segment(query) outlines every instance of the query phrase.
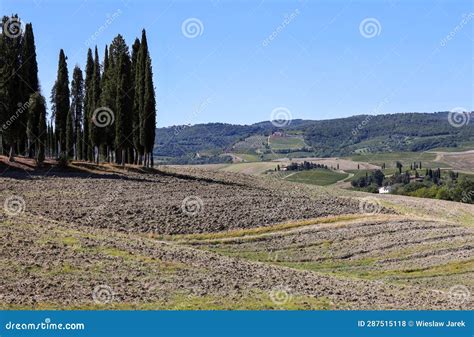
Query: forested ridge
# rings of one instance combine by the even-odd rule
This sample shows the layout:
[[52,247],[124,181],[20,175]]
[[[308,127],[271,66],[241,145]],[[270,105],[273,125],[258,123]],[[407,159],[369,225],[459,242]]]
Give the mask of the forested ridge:
[[306,144],[311,147],[314,155],[323,157],[349,155],[362,151],[378,152],[411,151],[423,151],[439,147],[456,147],[474,141],[474,128],[472,122],[462,127],[453,127],[448,120],[449,111],[435,113],[404,113],[381,115],[361,115],[344,118],[325,120],[293,120],[287,125],[283,127],[275,127],[270,121],[247,125],[237,125],[217,123],[200,124],[189,126],[176,126],[157,129],[155,154],[164,157],[179,158],[183,161],[190,160],[196,153],[204,151],[217,155],[231,151],[232,145],[253,135],[259,135],[268,136],[277,131],[292,134],[298,134],[302,135]]
[[50,94],[51,110],[47,115],[44,91],[40,86],[34,33],[32,24],[28,23],[24,26],[17,15],[3,17],[0,41],[0,154],[8,155],[10,161],[14,161],[16,155],[26,156],[35,159],[39,165],[48,157],[59,159],[64,165],[71,159],[98,162],[114,162],[118,164],[132,163],[147,166],[153,166],[153,150],[155,137],[156,113],[156,106],[151,57],[149,53],[146,32],[142,30],[141,39],[136,38],[131,48],[126,43],[122,35],[118,34],[109,45],[105,46],[101,63],[98,47],[87,51],[86,65],[84,70],[75,64],[70,81],[67,54],[62,48],[59,53],[57,77]]

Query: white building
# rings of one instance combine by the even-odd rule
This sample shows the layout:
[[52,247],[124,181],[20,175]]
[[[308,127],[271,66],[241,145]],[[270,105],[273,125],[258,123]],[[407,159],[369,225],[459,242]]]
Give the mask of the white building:
[[384,187],[380,187],[378,191],[379,191],[379,194],[386,194],[391,193],[393,189],[392,186],[382,186]]

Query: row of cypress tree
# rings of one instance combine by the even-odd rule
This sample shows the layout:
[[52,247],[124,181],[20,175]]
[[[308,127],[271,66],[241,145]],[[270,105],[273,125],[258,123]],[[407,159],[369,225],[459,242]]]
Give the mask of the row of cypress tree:
[[[0,40],[1,51],[0,56],[0,150],[5,154],[8,150],[11,160],[16,152],[36,158],[41,163],[46,155],[64,160],[72,159],[98,162],[103,161],[114,162],[122,165],[126,163],[139,164],[148,167],[153,166],[153,150],[155,138],[156,107],[151,60],[145,29],[140,39],[136,38],[130,51],[124,39],[120,34],[115,37],[109,46],[105,47],[103,63],[100,63],[97,46],[93,56],[91,48],[87,53],[85,76],[79,66],[75,65],[70,84],[67,63],[67,58],[62,48],[59,53],[57,77],[51,92],[51,120],[47,124],[45,99],[40,93],[34,38],[31,24],[27,24],[18,37],[2,33]],[[3,18],[4,27],[10,20],[18,21],[18,16]],[[24,105],[26,109],[19,108]]]
[[[48,131],[48,137],[57,139],[47,141],[53,145],[52,152],[61,157],[73,157],[77,159],[97,162],[101,160],[123,164],[127,163],[142,164],[148,167],[153,165],[153,150],[155,138],[156,107],[151,60],[145,31],[143,29],[141,39],[135,39],[131,52],[124,39],[120,34],[115,37],[109,46],[105,46],[104,61],[100,64],[97,46],[92,56],[92,50],[88,49],[84,80],[81,69],[77,66],[74,68],[70,90],[68,84],[67,59],[62,49],[59,54],[57,78],[51,94],[52,111],[54,116],[54,131]],[[48,129],[53,130],[51,124]]]
[[28,22],[22,30],[17,14],[10,17],[2,17],[2,32],[0,36],[0,154],[8,154],[12,162],[16,153],[21,153],[31,157],[35,157],[40,164],[45,159],[45,145],[47,129],[46,122],[46,106],[45,99],[41,94],[39,82],[35,43],[32,25]]

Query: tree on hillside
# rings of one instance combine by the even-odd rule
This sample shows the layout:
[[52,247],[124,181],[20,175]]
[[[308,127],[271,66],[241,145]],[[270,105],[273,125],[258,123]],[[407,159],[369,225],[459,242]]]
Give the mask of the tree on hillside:
[[[103,67],[103,74],[101,80],[101,96],[100,103],[102,107],[110,108],[113,112],[115,108],[114,105],[114,99],[115,95],[114,90],[116,86],[114,75],[114,65],[110,57],[111,53],[106,45],[105,49]],[[114,125],[107,125],[101,129],[104,135],[105,148],[103,145],[102,151],[102,155],[107,158],[108,161],[110,161],[112,152],[114,147]]]
[[156,113],[156,106],[154,89],[153,85],[151,61],[148,50],[146,34],[145,29],[142,32],[142,38],[138,55],[137,66],[136,79],[138,79],[135,84],[136,95],[138,102],[140,137],[140,144],[143,149],[144,161],[144,166],[147,167],[153,166],[153,155],[152,157],[155,133]]
[[396,163],[396,167],[399,171],[399,173],[400,175],[403,167],[403,166],[401,162],[397,161]]
[[67,59],[62,49],[61,48],[59,56],[58,70],[56,84],[54,100],[55,108],[55,132],[57,136],[58,148],[59,156],[65,158],[68,150],[66,147],[66,136],[67,118],[70,106],[69,101],[70,92],[69,91],[69,85],[67,63]]
[[132,135],[132,120],[133,96],[131,96],[133,83],[131,77],[131,63],[128,48],[122,36],[118,35],[111,44],[111,60],[114,65],[114,81],[116,85],[115,90],[115,102],[114,106],[115,110],[115,147],[117,151],[116,163],[123,165],[127,162],[131,162],[130,154],[133,140]]
[[74,153],[74,138],[73,121],[73,117],[70,108],[67,115],[66,124],[66,154],[67,158],[69,158],[73,157]]
[[47,142],[47,138],[48,132],[46,124],[46,105],[45,98],[38,92],[34,92],[36,93],[31,94],[29,101],[29,109],[28,113],[33,116],[38,116],[37,123],[38,121],[37,129],[37,133],[32,140],[34,140],[35,156],[37,162],[40,166],[42,164],[45,158],[45,149],[48,145]]
[[90,121],[92,114],[92,101],[93,91],[92,89],[93,85],[94,63],[91,50],[89,47],[87,55],[87,59],[85,73],[86,73],[85,82],[84,110],[83,119],[83,159],[87,161],[92,161],[93,158],[92,153],[92,148],[90,140]]
[[133,163],[138,165],[142,152],[143,154],[143,149],[140,144],[140,130],[139,107],[139,102],[136,89],[137,85],[140,81],[137,77],[137,70],[138,56],[140,48],[140,40],[136,38],[132,47],[131,70],[132,88],[129,95],[133,98],[132,117],[132,134],[133,146],[135,150]]
[[99,148],[103,141],[103,135],[99,122],[98,124],[98,119],[94,119],[99,116],[94,116],[94,112],[100,107],[100,101],[101,89],[100,82],[101,76],[99,59],[97,47],[95,48],[93,72],[91,87],[91,95],[89,95],[89,99],[88,103],[90,115],[89,127],[91,146],[92,144],[94,162],[99,164]]
[[152,59],[148,58],[147,63],[147,70],[145,80],[146,84],[145,89],[145,107],[144,124],[145,132],[144,130],[145,138],[143,145],[145,149],[145,154],[147,157],[145,166],[150,167],[154,167],[153,152],[155,138],[156,120],[156,104],[154,87],[153,85],[151,60]]
[[130,69],[130,60],[128,54],[122,54],[119,60],[116,75],[117,73],[117,80],[118,84],[117,88],[116,115],[116,126],[115,141],[119,157],[119,164],[124,165],[127,160],[127,150],[132,146],[132,118],[131,114],[133,101],[129,97],[127,93],[131,90],[131,84],[130,80],[131,76]]
[[[25,118],[27,114],[24,114],[24,109],[20,109],[25,102],[24,97],[20,89],[22,87],[20,75],[21,63],[21,39],[14,36],[2,33],[0,37],[0,60],[2,60],[0,67],[0,76],[1,80],[0,87],[0,99],[1,105],[0,116],[2,139],[2,143],[8,144],[9,148],[9,160],[14,161],[15,152],[20,152],[22,147],[24,133]],[[10,17],[3,17],[2,22],[2,27],[8,27],[8,23],[10,19],[18,20],[18,15]]]
[[82,71],[78,65],[76,65],[73,71],[73,76],[71,84],[71,112],[73,123],[73,137],[74,159],[83,159],[82,148],[82,125],[83,121],[84,89],[84,84]]
[[103,89],[107,91],[105,96],[108,100],[106,104],[114,113],[115,120],[114,124],[108,126],[108,141],[115,150],[115,163],[124,164],[129,161],[129,155],[131,151],[132,141],[131,133],[132,123],[132,114],[133,98],[130,60],[129,49],[123,37],[119,34],[113,39],[109,49],[108,71],[104,71],[104,77],[107,76],[107,80]]
[[[32,94],[39,92],[38,68],[36,58],[36,50],[32,24],[30,23],[25,25],[25,31],[22,37],[21,62],[21,89],[23,97],[22,101],[27,102]],[[36,110],[34,115],[31,114],[31,108],[26,116],[27,151],[28,155],[31,159],[35,153],[35,138],[38,137],[39,131],[38,129],[40,120],[40,115],[39,117],[40,110]]]
[[137,163],[140,165],[142,164],[144,152],[144,124],[143,120],[144,112],[144,95],[145,81],[146,63],[147,47],[146,34],[143,29],[141,39],[140,46],[137,57],[135,73],[135,87],[134,110],[135,115],[134,120],[136,120],[137,124],[136,130],[137,134],[137,146],[136,150],[138,153],[138,159]]

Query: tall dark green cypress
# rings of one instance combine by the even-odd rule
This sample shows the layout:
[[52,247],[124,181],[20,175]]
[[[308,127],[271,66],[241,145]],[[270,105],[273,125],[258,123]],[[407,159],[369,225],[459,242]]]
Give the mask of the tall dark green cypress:
[[143,118],[144,114],[144,104],[146,61],[148,50],[147,46],[147,42],[145,30],[143,30],[140,45],[139,51],[137,57],[137,62],[135,76],[135,91],[134,110],[137,115],[138,119],[138,145],[139,145],[137,149],[138,153],[138,163],[140,166],[143,162],[144,150],[144,122]]
[[116,71],[116,75],[118,82],[116,100],[116,124],[115,141],[120,158],[120,164],[124,165],[128,161],[127,157],[128,151],[132,146],[132,111],[133,101],[129,95],[130,90],[132,89],[131,76],[131,65],[128,53],[121,53]]
[[67,114],[66,125],[66,152],[67,158],[72,158],[74,153],[74,136],[73,121],[73,117],[71,112],[70,108]]
[[[108,49],[106,44],[104,55],[103,69],[103,73],[101,81],[101,106],[109,109],[115,114],[115,93],[116,81],[114,77],[114,63],[112,57],[112,51]],[[112,154],[114,147],[114,141],[115,127],[112,123],[102,128],[101,132],[103,132],[104,136],[105,145],[106,145],[105,151],[106,156],[109,162],[111,160]]]
[[156,117],[156,106],[155,93],[153,83],[153,77],[151,61],[150,57],[148,57],[147,60],[145,78],[145,85],[144,108],[144,117],[143,115],[144,123],[144,141],[143,145],[146,158],[146,167],[154,167],[153,152],[155,139]]
[[83,158],[88,161],[92,161],[92,147],[90,141],[90,127],[91,117],[92,113],[91,108],[93,92],[93,85],[94,63],[91,50],[89,47],[87,55],[87,60],[85,72],[86,73],[85,82],[84,112],[83,119]]
[[84,101],[84,84],[82,72],[79,66],[76,65],[73,72],[73,78],[71,84],[71,112],[73,123],[73,139],[74,155],[75,159],[82,159],[82,128]]
[[136,38],[132,47],[131,73],[132,85],[132,89],[130,94],[133,98],[132,117],[132,135],[134,151],[134,156],[133,164],[139,164],[139,158],[143,152],[143,149],[140,144],[140,130],[139,107],[139,97],[137,96],[137,92],[136,85],[140,82],[137,78],[137,72],[138,56],[140,49],[140,39]]
[[[21,150],[25,132],[23,131],[26,124],[24,120],[25,116],[23,105],[27,102],[21,90],[22,86],[20,77],[21,69],[21,39],[16,37],[5,34],[1,34],[0,39],[0,61],[0,77],[2,80],[0,87],[0,100],[2,107],[0,107],[0,121],[3,125],[7,125],[6,129],[2,128],[2,144],[8,144],[9,148],[9,160],[13,162],[16,151]],[[6,24],[11,18],[7,17],[3,17],[2,22],[3,27],[9,26]],[[17,14],[11,19],[18,19]]]
[[42,98],[40,99],[41,107],[40,112],[38,118],[39,118],[38,123],[38,136],[36,139],[36,161],[40,166],[44,162],[46,154],[47,138],[46,113],[47,114],[46,110],[46,106],[44,97],[40,96]]
[[58,137],[60,156],[66,157],[67,152],[66,143],[66,132],[68,111],[70,107],[69,100],[70,94],[69,89],[68,72],[66,58],[63,50],[61,48],[59,56],[58,71],[56,83],[55,98],[56,113],[55,116],[55,130]]
[[38,92],[34,92],[36,93],[31,94],[29,101],[29,114],[31,115],[38,116],[37,121],[38,123],[37,127],[38,133],[34,139],[34,147],[36,150],[35,157],[38,164],[41,165],[45,158],[45,149],[47,141],[46,113],[46,105],[44,97]]
[[48,121],[46,128],[47,128],[46,145],[46,156],[52,156],[52,139],[51,135],[52,133],[52,129],[49,122]]
[[[21,66],[21,89],[23,97],[23,101],[28,101],[31,95],[39,91],[38,69],[36,57],[36,50],[32,24],[30,23],[25,25],[25,31],[22,37]],[[38,115],[32,115],[30,109],[27,115],[25,113],[27,129],[26,127],[27,143],[27,151],[30,158],[34,157],[36,139],[39,135],[38,127],[39,127],[39,117],[40,110],[34,110]]]
[[144,166],[148,167],[153,166],[153,147],[155,134],[156,108],[155,96],[153,84],[151,60],[148,49],[146,34],[145,30],[143,30],[138,54],[136,71],[135,76],[135,106],[138,107],[139,125],[139,139],[142,152],[144,156]]
[[109,64],[106,72],[104,69],[104,77],[107,77],[107,81],[104,81],[103,91],[103,95],[107,100],[106,105],[113,110],[115,118],[115,122],[112,130],[106,134],[113,135],[112,141],[114,145],[116,156],[116,163],[123,164],[129,161],[128,157],[132,147],[132,138],[131,134],[132,124],[132,117],[131,119],[133,99],[131,71],[129,49],[123,37],[120,34],[115,37],[110,45]]
[[93,148],[94,156],[94,160],[97,164],[99,161],[99,149],[103,142],[103,134],[101,129],[94,120],[94,112],[98,108],[100,108],[100,102],[101,86],[100,79],[101,79],[99,58],[98,53],[97,46],[95,49],[94,62],[91,93],[88,104],[90,110],[92,114],[89,123],[90,128],[89,128],[91,144]]
[[138,117],[139,121],[138,125],[139,129],[140,152],[140,156],[139,165],[143,162],[144,166],[147,166],[146,158],[147,154],[146,147],[145,149],[146,139],[145,124],[146,120],[145,99],[145,90],[146,82],[145,82],[147,70],[148,50],[148,44],[145,30],[142,30],[142,38],[140,44],[140,49],[138,55],[135,86],[136,103],[138,107]]

